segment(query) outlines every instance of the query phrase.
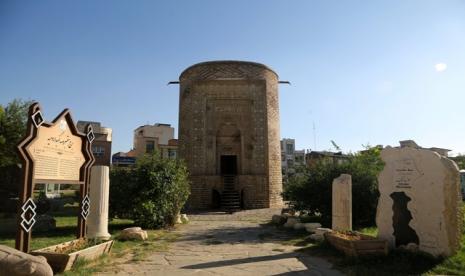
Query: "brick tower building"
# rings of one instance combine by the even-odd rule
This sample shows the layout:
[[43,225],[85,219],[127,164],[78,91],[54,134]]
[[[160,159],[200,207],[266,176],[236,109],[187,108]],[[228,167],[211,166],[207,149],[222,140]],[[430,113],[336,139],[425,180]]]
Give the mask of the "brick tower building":
[[245,209],[278,207],[282,205],[282,183],[280,153],[279,113],[278,94],[278,75],[265,65],[251,62],[235,61],[213,61],[196,64],[183,71],[180,76],[179,141],[179,157],[185,160],[190,173],[191,195],[188,203],[190,208],[195,209],[219,208],[230,209],[244,208]]

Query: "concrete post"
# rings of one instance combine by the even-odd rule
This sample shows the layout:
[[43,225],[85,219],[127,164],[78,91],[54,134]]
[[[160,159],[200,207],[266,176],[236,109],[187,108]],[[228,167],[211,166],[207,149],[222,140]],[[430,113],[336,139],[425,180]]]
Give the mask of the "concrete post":
[[339,177],[334,179],[332,185],[332,229],[338,231],[348,230],[352,230],[352,186],[351,175],[347,174],[341,174]]
[[90,189],[89,195],[90,199],[90,211],[87,220],[87,237],[91,239],[93,238],[108,239],[112,236],[108,233],[108,215],[109,193],[109,166],[93,166],[91,170]]

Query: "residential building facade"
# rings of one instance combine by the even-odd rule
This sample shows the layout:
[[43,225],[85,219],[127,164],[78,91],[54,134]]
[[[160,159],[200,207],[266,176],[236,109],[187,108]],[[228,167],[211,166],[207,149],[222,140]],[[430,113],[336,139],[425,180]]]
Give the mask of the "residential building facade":
[[306,153],[306,163],[307,167],[311,167],[314,166],[319,162],[329,163],[336,164],[341,164],[347,161],[348,161],[349,156],[341,152],[319,151],[310,151]]
[[92,143],[92,150],[95,160],[94,165],[110,166],[112,156],[111,152],[112,142],[112,129],[107,127],[103,127],[100,122],[88,121],[78,121],[77,126],[78,130],[85,133],[85,127],[89,124],[91,124],[95,137],[94,141]]
[[164,145],[168,146],[170,140],[174,139],[174,128],[169,124],[157,123],[153,125],[146,125],[138,127],[134,131],[134,137],[133,142],[136,158],[146,153],[150,153],[156,150],[160,152],[160,145]]
[[178,140],[174,138],[175,129],[169,124],[155,123],[157,124],[140,126],[134,130],[133,143],[134,148],[128,152],[118,152],[112,156],[112,164],[115,166],[125,167],[134,165],[137,159],[145,154],[154,152],[155,151],[159,152],[162,158],[172,159],[176,159],[178,155],[177,153],[178,149]]
[[305,150],[295,150],[295,139],[284,138],[280,141],[281,149],[281,164],[283,180],[284,184],[289,178],[289,177],[296,173],[295,168],[297,166],[305,166]]

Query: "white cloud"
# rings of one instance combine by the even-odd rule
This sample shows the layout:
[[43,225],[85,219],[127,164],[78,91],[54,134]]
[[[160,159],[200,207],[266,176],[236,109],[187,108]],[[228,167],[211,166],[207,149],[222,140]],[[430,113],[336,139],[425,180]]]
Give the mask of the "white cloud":
[[435,66],[435,70],[438,72],[442,72],[446,70],[447,68],[447,64],[443,63],[437,63]]

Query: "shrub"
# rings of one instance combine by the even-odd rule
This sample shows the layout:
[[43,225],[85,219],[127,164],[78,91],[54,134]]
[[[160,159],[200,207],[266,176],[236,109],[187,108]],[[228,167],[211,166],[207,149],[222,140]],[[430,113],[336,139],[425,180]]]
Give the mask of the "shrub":
[[111,215],[116,216],[134,219],[139,226],[147,228],[159,228],[173,225],[177,215],[187,200],[189,193],[188,173],[186,168],[179,160],[162,159],[158,153],[150,155],[146,155],[138,160],[134,168],[126,169],[113,169],[111,174],[110,205]]
[[133,210],[133,200],[137,191],[136,182],[133,170],[129,168],[123,168],[113,167],[110,171],[109,213],[110,218],[132,218]]
[[324,226],[331,226],[332,202],[332,183],[333,179],[344,173],[352,175],[352,211],[353,225],[357,227],[374,225],[378,198],[379,194],[377,188],[377,177],[384,165],[380,157],[380,149],[376,148],[368,148],[367,150],[356,154],[351,154],[346,162],[341,164],[337,164],[325,162],[319,162],[314,166],[305,169],[303,173],[296,175],[290,179],[286,186],[283,194],[285,198],[291,202],[295,209],[321,215],[321,221]]

